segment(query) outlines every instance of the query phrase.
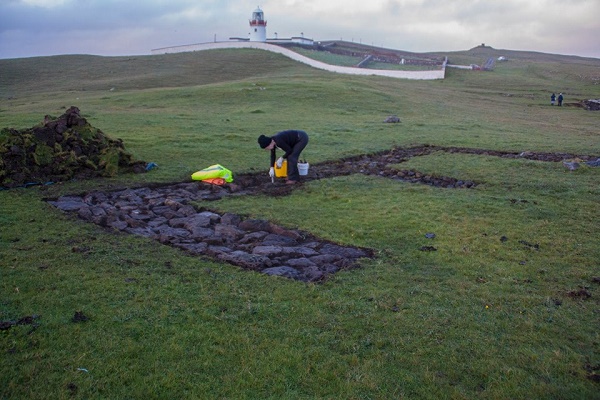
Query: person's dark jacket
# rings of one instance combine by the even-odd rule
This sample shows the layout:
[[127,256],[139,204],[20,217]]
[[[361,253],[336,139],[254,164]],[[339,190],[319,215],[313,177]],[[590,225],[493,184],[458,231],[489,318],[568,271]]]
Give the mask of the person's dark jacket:
[[[275,142],[277,148],[279,148],[285,152],[282,158],[287,159],[292,153],[293,149],[296,144],[300,142],[301,138],[299,136],[300,132],[304,132],[297,130],[286,130],[277,133],[276,135],[272,136],[272,138]],[[276,160],[276,148],[271,149],[271,166],[273,166]]]

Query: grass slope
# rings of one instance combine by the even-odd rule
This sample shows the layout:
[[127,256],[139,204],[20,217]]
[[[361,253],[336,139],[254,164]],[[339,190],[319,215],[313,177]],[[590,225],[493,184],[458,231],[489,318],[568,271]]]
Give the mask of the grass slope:
[[[597,96],[599,60],[525,53],[493,52],[510,57],[492,72],[449,70],[444,81],[423,82],[339,75],[315,70],[277,55],[249,49],[140,57],[69,56],[0,60],[0,127],[25,128],[38,123],[45,114],[59,115],[68,106],[77,105],[90,124],[123,141],[135,157],[159,164],[151,173],[0,192],[0,322],[39,314],[33,323],[0,330],[0,398],[562,398],[598,398],[598,349],[598,262],[599,168],[584,168],[571,172],[558,163],[499,159],[490,156],[440,153],[412,159],[398,167],[481,182],[474,190],[448,190],[359,175],[311,182],[284,198],[252,197],[230,198],[209,206],[301,228],[342,243],[375,248],[378,257],[356,270],[342,272],[323,284],[311,285],[259,275],[207,259],[192,257],[145,239],[110,232],[63,215],[42,200],[64,194],[184,180],[197,170],[218,162],[235,172],[267,170],[268,156],[257,148],[256,136],[288,128],[306,129],[312,139],[304,154],[311,163],[415,144],[474,147],[501,150],[559,152],[600,155],[599,115],[569,104]],[[567,107],[550,107],[549,96],[552,91],[565,93]],[[390,113],[399,115],[402,124],[381,123]],[[90,318],[84,322],[72,322],[77,310]],[[479,58],[472,50],[450,57]],[[433,253],[418,250],[430,244],[438,249]],[[423,237],[428,231],[437,234],[434,240]]]

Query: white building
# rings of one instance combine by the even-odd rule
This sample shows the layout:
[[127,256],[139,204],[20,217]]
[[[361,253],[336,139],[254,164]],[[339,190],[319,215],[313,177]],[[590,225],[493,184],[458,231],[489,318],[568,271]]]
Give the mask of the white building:
[[252,17],[249,22],[251,30],[250,33],[250,41],[262,42],[266,42],[266,30],[267,22],[264,18],[264,14],[262,10],[258,7],[252,12]]
[[302,36],[296,36],[288,38],[279,38],[276,32],[274,38],[267,38],[266,31],[267,22],[264,18],[264,12],[258,7],[252,12],[252,18],[249,20],[250,28],[249,38],[235,37],[231,37],[228,39],[235,41],[265,42],[273,44],[291,44],[314,45],[314,40],[304,37],[304,33],[299,34]]

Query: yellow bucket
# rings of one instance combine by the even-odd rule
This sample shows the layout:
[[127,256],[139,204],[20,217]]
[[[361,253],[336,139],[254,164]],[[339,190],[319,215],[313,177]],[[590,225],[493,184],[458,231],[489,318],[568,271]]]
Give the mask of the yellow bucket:
[[274,165],[275,177],[279,178],[283,178],[287,177],[287,160],[284,159],[282,164],[281,168],[278,168],[276,164]]

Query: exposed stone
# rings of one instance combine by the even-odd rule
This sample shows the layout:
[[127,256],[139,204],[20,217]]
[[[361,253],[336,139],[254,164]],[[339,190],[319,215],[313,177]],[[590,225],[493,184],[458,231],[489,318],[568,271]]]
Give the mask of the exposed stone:
[[241,217],[239,215],[230,213],[225,213],[221,218],[221,224],[238,226],[239,225],[241,221]]
[[194,214],[192,217],[183,218],[185,219],[184,228],[191,230],[198,228],[205,228],[210,227],[212,222],[219,219],[215,219],[205,213]]
[[125,230],[128,226],[127,222],[125,221],[119,220],[115,220],[111,222],[107,225],[110,227],[117,230]]
[[302,235],[298,232],[293,230],[289,230],[274,224],[269,224],[269,231],[277,235],[284,236],[288,237],[295,240],[300,240],[302,239]]
[[262,240],[262,245],[269,246],[267,245],[280,246],[291,246],[299,244],[296,240],[288,236],[284,236],[275,234],[269,234]]
[[172,218],[168,221],[168,225],[174,228],[183,228],[186,224],[188,221],[188,219],[184,217],[180,217],[176,218]]
[[322,247],[320,252],[323,254],[330,254],[337,255],[344,258],[357,258],[368,257],[367,253],[361,249],[349,247],[345,247],[333,244],[327,244]]
[[273,267],[264,269],[261,272],[268,275],[281,276],[288,278],[297,279],[300,277],[300,272],[292,267],[286,266],[281,266],[277,267]]
[[205,217],[209,219],[211,223],[217,222],[219,221],[221,217],[219,214],[209,211],[203,211],[198,214],[199,217]]
[[168,223],[168,219],[164,217],[160,216],[158,216],[156,217],[150,221],[149,221],[147,225],[150,227],[155,228],[165,224]]
[[279,255],[283,253],[283,250],[281,246],[256,246],[253,250],[253,254],[265,256],[270,257],[274,257]]
[[323,264],[319,267],[327,274],[333,274],[339,271],[340,269],[339,267],[333,264]]
[[228,254],[220,254],[219,258],[223,260],[244,268],[254,270],[260,270],[269,267],[271,267],[272,263],[268,257],[252,254],[242,251],[234,251]]
[[184,206],[180,202],[171,198],[168,198],[164,200],[164,205],[168,207],[172,210],[177,210]]
[[317,265],[312,261],[307,258],[297,258],[295,259],[289,259],[287,262],[288,265],[295,268],[299,268],[302,269],[315,266]]
[[243,237],[245,233],[244,231],[232,225],[226,225],[222,223],[215,225],[215,234],[222,236],[225,240],[230,242],[232,241],[236,241]]
[[[248,233],[242,238],[238,241],[242,244],[255,243],[262,241],[268,234],[267,232],[261,231],[257,231],[259,232],[254,232]],[[264,242],[263,240],[263,244],[267,244]]]
[[188,230],[180,228],[170,228],[172,227],[161,226],[158,230],[157,234],[159,235],[159,239],[162,243],[171,242],[171,241],[175,242],[179,239],[183,238],[187,238],[190,236],[190,232]]
[[145,221],[136,219],[131,217],[132,216],[125,216],[124,219],[128,226],[132,228],[145,228],[147,225]]
[[318,281],[324,279],[324,278],[326,274],[316,266],[310,266],[302,270],[303,274],[303,280],[310,281]]
[[152,208],[152,210],[155,214],[162,215],[166,213],[171,213],[171,215],[174,215],[172,210],[171,207],[164,205],[157,205]]
[[91,210],[89,206],[85,206],[78,209],[78,215],[80,218],[88,220],[92,218],[93,215]]
[[309,258],[310,261],[317,264],[327,264],[336,262],[342,259],[342,257],[336,254],[323,254],[315,256]]
[[203,239],[203,241],[210,245],[219,246],[223,244],[224,244],[225,241],[223,237],[214,234],[211,236],[207,237]]
[[87,206],[80,198],[79,200],[68,198],[60,198],[56,201],[50,201],[49,204],[53,205],[63,211],[76,211],[83,207]]
[[[191,235],[190,237],[194,239],[200,240],[212,237],[215,235],[215,231],[213,229],[201,227],[194,227],[194,228],[189,231],[191,231]],[[220,237],[219,242],[222,243],[222,239]]]
[[196,214],[196,211],[194,207],[190,205],[186,205],[179,208],[178,211],[180,213],[187,217],[191,216]]
[[208,253],[218,258],[224,255],[225,254],[233,252],[231,248],[224,246],[213,245],[209,245],[208,248]]
[[298,246],[288,246],[286,247],[281,247],[282,253],[289,257],[308,257],[315,256],[320,253],[308,247]]
[[247,231],[265,231],[270,232],[271,226],[270,222],[265,220],[255,219],[249,219],[242,221],[239,225],[240,228]]

